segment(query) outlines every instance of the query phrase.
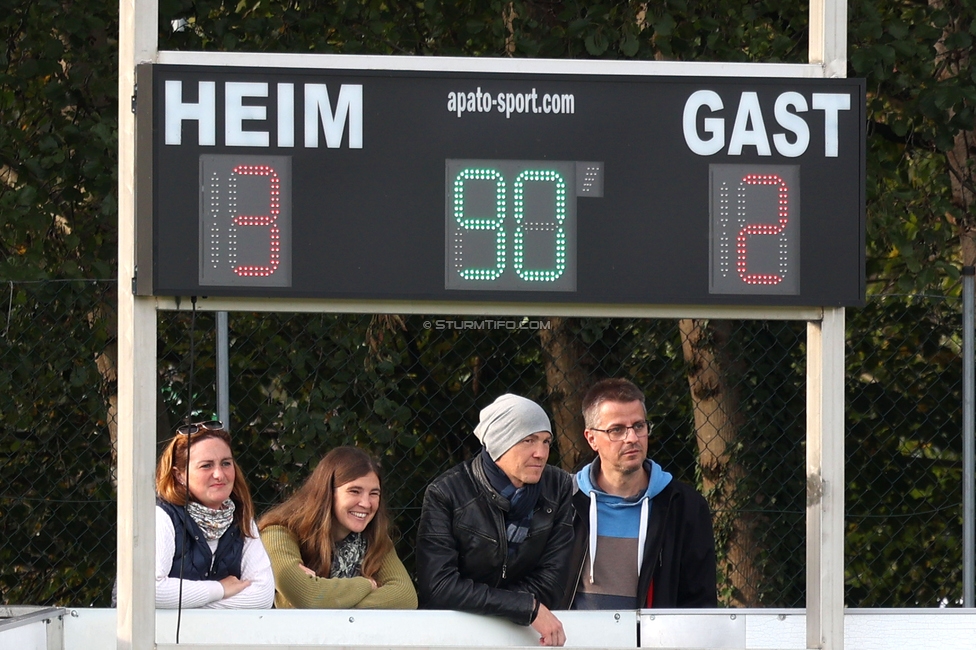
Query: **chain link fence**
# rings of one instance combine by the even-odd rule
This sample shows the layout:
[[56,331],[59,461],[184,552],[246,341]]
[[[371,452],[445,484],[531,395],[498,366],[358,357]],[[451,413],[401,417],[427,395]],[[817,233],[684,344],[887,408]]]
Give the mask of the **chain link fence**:
[[[385,474],[384,493],[397,527],[396,548],[412,572],[416,529],[424,488],[433,477],[478,451],[472,431],[480,409],[504,391],[538,400],[552,415],[556,440],[551,461],[571,471],[592,458],[583,438],[578,402],[589,383],[605,376],[628,376],[644,389],[653,429],[650,454],[678,478],[698,486],[712,504],[719,555],[720,601],[729,606],[803,607],[805,594],[805,322],[672,320],[230,313],[230,424],[236,457],[246,475],[261,513],[305,479],[317,459],[334,446],[355,443],[381,459]],[[115,282],[51,281],[7,284],[0,359],[0,601],[5,604],[108,606],[115,571]],[[953,606],[961,602],[961,304],[957,298],[893,296],[872,297],[864,309],[848,310],[847,389],[846,600],[851,607]],[[163,445],[183,418],[210,419],[216,415],[215,314],[184,310],[158,313],[158,442]]]

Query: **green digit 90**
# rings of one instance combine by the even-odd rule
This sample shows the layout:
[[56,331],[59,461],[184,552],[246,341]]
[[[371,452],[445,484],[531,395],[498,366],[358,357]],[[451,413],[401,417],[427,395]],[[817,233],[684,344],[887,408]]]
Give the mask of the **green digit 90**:
[[[519,278],[526,282],[553,283],[562,276],[567,266],[567,234],[564,226],[567,215],[568,183],[561,172],[550,169],[529,169],[518,174],[512,186],[512,215],[515,226],[512,240],[512,265]],[[455,271],[465,280],[492,281],[500,277],[507,267],[507,237],[505,221],[508,211],[508,201],[506,181],[499,170],[486,167],[466,167],[457,172],[453,182],[453,215],[459,230],[487,230],[495,232],[494,268],[468,268],[463,265],[463,244],[457,243],[454,248]],[[554,262],[551,268],[531,269],[525,266],[527,234],[533,232],[552,233],[553,258]],[[466,196],[468,184],[474,182],[493,183],[494,203],[492,212],[474,214]],[[529,204],[533,193],[527,191],[535,184],[547,185],[552,198],[550,219],[545,221],[528,216],[540,213]],[[536,185],[537,190],[546,190]]]

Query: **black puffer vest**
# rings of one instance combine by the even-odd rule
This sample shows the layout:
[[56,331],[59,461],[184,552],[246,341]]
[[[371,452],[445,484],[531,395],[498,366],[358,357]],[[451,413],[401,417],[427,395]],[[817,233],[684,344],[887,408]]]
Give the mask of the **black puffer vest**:
[[172,566],[169,577],[180,578],[181,560],[183,557],[182,578],[188,580],[213,580],[218,581],[230,575],[240,578],[244,541],[243,536],[236,522],[231,524],[218,541],[216,551],[212,553],[203,532],[194,520],[186,513],[184,529],[184,508],[167,502],[157,498],[157,505],[167,513],[172,521],[175,531],[175,549]]

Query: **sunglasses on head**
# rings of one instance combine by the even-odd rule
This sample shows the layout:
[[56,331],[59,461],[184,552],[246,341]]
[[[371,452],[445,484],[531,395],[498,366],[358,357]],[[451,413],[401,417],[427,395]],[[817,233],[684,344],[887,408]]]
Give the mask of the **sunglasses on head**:
[[176,431],[178,435],[184,435],[189,436],[197,433],[201,431],[216,430],[224,429],[223,428],[222,422],[218,420],[212,420],[203,422],[188,424],[178,427]]

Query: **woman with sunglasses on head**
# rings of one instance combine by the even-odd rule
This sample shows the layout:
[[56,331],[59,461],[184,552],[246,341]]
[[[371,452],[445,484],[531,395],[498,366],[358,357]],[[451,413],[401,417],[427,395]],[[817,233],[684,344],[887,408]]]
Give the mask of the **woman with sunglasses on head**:
[[287,500],[264,515],[260,522],[261,536],[271,558],[276,587],[275,604],[276,608],[370,608],[413,609],[417,607],[417,595],[411,580],[395,551],[389,532],[389,521],[381,496],[380,466],[368,455],[355,447],[339,447],[326,454],[303,485]]
[[229,434],[218,421],[182,426],[161,454],[156,471],[156,607],[161,608],[271,608],[274,595],[274,584],[269,558],[262,544],[254,518],[254,508],[245,479],[232,455]]

